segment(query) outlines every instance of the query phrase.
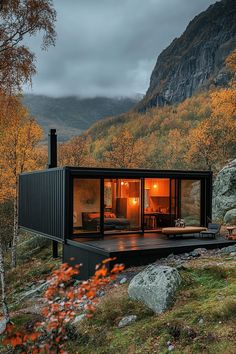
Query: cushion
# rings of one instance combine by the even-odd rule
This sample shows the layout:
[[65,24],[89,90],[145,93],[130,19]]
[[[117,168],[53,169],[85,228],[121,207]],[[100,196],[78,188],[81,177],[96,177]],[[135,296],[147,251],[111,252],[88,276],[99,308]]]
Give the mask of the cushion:
[[88,220],[89,219],[100,218],[100,213],[96,213],[94,212],[92,213],[87,213]]
[[116,218],[116,217],[115,213],[109,212],[104,212],[104,217],[107,218]]

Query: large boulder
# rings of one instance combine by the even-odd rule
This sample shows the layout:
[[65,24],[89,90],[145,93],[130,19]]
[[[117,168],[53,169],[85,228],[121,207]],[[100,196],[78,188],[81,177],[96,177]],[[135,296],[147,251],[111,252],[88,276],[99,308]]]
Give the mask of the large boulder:
[[223,168],[219,173],[216,178],[213,189],[213,220],[228,223],[234,223],[235,218],[231,217],[234,213],[232,210],[236,209],[236,159],[235,159]]
[[227,211],[224,217],[224,221],[226,224],[230,224],[232,225],[236,224],[236,209],[232,209],[228,211]]
[[175,296],[176,291],[181,282],[181,278],[177,270],[177,269],[167,266],[158,266],[154,264],[150,265],[141,272],[136,275],[131,281],[128,288],[128,293],[131,298],[142,302],[156,313],[159,314],[163,312],[174,302]]

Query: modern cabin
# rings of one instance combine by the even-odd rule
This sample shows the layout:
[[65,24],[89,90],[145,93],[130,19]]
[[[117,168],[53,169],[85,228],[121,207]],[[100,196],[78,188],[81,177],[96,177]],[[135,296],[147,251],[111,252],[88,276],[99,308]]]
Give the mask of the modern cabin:
[[183,218],[187,226],[206,226],[211,219],[212,207],[212,171],[151,170],[133,169],[76,168],[76,167],[53,168],[56,164],[56,137],[54,129],[49,140],[49,169],[20,174],[19,179],[19,228],[44,236],[52,240],[55,252],[58,241],[63,244],[63,261],[70,263],[83,263],[81,278],[85,279],[94,273],[95,265],[106,258],[117,257],[117,261],[132,265],[149,263],[172,252],[177,253],[189,251],[199,247],[205,247],[212,248],[225,245],[228,241],[222,238],[215,240],[202,240],[192,237],[187,237],[169,240],[162,233],[162,227],[173,226],[176,218]]

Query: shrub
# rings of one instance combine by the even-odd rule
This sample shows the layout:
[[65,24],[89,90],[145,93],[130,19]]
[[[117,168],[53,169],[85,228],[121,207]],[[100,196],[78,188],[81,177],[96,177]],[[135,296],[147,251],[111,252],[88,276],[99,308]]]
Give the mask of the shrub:
[[86,311],[86,317],[91,318],[96,310],[97,299],[96,296],[99,289],[115,279],[117,273],[121,272],[125,267],[121,264],[116,264],[109,273],[107,266],[107,262],[115,259],[108,259],[103,261],[101,265],[98,265],[94,276],[87,281],[81,282],[77,287],[73,287],[71,283],[74,276],[79,274],[80,265],[73,267],[63,263],[58,270],[53,271],[48,280],[49,286],[44,295],[45,303],[46,304],[42,312],[44,320],[35,324],[33,331],[27,334],[15,330],[14,324],[8,323],[6,330],[6,335],[3,344],[12,346],[16,352],[37,354],[38,353],[65,353],[63,347],[68,337],[68,325],[81,311],[82,304]]

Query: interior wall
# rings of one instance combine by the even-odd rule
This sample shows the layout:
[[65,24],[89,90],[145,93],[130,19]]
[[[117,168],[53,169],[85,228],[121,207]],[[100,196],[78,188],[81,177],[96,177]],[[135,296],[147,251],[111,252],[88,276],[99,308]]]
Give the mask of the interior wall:
[[74,179],[73,208],[73,217],[74,223],[73,223],[75,227],[82,227],[82,212],[96,212],[100,213],[100,180],[96,179],[79,179]]

